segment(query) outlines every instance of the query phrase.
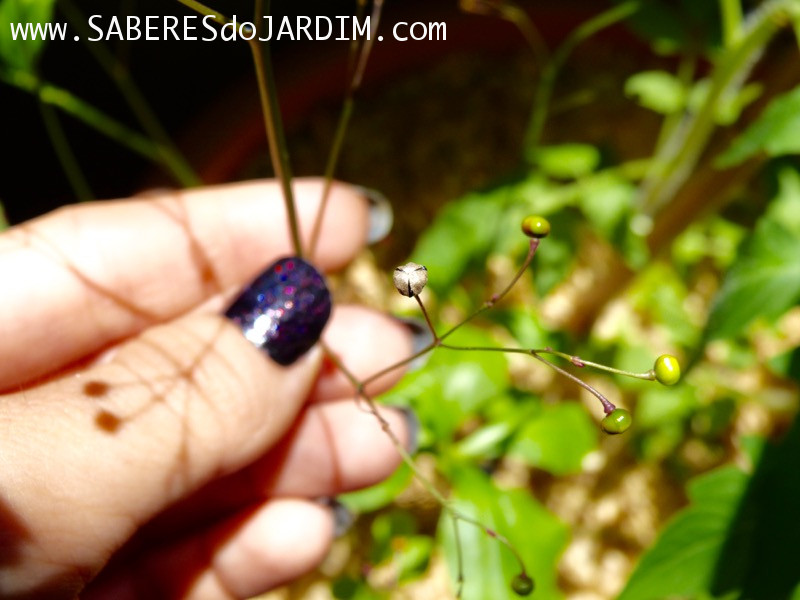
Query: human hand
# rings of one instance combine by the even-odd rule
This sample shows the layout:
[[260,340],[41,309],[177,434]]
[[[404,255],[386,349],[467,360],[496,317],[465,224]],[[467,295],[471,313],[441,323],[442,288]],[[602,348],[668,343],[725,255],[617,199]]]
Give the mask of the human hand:
[[[219,315],[235,294],[276,258],[292,253],[279,188],[274,182],[255,182],[156,195],[150,198],[70,206],[0,234],[0,462],[0,596],[119,598],[157,597],[230,598],[253,596],[312,569],[324,556],[335,532],[331,508],[315,499],[370,485],[389,475],[398,464],[397,452],[370,415],[355,406],[352,385],[334,368],[322,368],[322,354],[317,346],[289,367],[280,367],[246,340],[234,324]],[[364,377],[412,353],[408,329],[388,317],[361,307],[336,307],[323,337],[351,370]],[[365,244],[368,221],[367,203],[355,188],[336,184],[326,213],[315,265],[329,271],[345,265]],[[302,229],[310,232],[322,187],[320,181],[299,181],[295,186]],[[386,408],[382,413],[401,440],[409,440],[404,415]],[[398,370],[369,384],[371,394],[389,388],[402,374]]]

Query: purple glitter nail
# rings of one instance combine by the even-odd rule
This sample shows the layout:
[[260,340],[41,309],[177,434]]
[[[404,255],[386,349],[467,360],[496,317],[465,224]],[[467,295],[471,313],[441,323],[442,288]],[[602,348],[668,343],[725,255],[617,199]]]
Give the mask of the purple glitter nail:
[[297,257],[288,257],[279,260],[266,269],[232,304],[224,315],[240,326],[246,338],[258,347],[266,351],[273,360],[282,365],[290,365],[311,348],[318,340],[331,312],[331,299],[329,291],[322,276],[312,265]]

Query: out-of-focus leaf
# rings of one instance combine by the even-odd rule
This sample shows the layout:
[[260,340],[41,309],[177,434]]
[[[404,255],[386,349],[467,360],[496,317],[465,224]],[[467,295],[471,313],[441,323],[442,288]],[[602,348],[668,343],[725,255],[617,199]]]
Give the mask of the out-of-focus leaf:
[[662,532],[654,546],[643,556],[618,600],[651,600],[655,598],[678,597],[692,597],[710,588],[716,563],[722,552],[727,532],[748,482],[748,477],[737,468],[727,467],[695,479],[687,489],[693,504],[671,521]]
[[337,496],[338,500],[351,511],[358,513],[371,512],[390,504],[407,486],[412,478],[412,472],[404,462],[390,477],[373,486]]
[[691,505],[675,517],[662,532],[655,544],[642,558],[619,599],[630,600],[676,597],[728,597],[776,600],[793,597],[800,583],[800,571],[797,567],[796,545],[800,535],[800,524],[795,511],[800,502],[800,478],[794,476],[800,469],[800,419],[796,418],[792,427],[777,445],[751,445],[752,460],[757,461],[753,475],[749,477],[734,467],[725,467],[693,480],[688,489]]
[[635,419],[636,424],[643,428],[653,428],[661,426],[670,421],[680,420],[690,415],[697,406],[695,391],[691,386],[682,386],[677,389],[663,387],[649,387],[651,388],[642,393],[637,404]]
[[583,144],[563,144],[559,145],[537,148],[535,158],[542,171],[553,177],[561,179],[572,179],[588,175],[596,169],[600,162],[600,153],[594,146]]
[[485,256],[488,252],[495,235],[504,202],[509,191],[501,188],[492,194],[475,194],[447,205],[429,228],[422,234],[412,255],[412,260],[427,267],[429,275],[429,286],[438,293],[444,293],[463,277],[465,271],[475,256]]
[[458,442],[456,446],[456,451],[459,455],[467,457],[475,457],[483,459],[488,459],[495,458],[501,454],[501,450],[504,443],[514,431],[515,427],[514,423],[506,421],[488,424],[478,429]]
[[[383,401],[393,405],[404,406],[410,405],[415,409],[421,425],[420,447],[424,448],[439,444],[447,444],[461,423],[494,397],[502,395],[508,387],[508,370],[506,357],[500,352],[466,352],[447,349],[439,349],[434,352],[425,368],[408,375],[394,388],[382,397]],[[458,346],[497,346],[496,340],[480,329],[466,324],[446,339],[448,343]]]
[[713,303],[706,330],[707,339],[735,336],[756,317],[776,318],[800,299],[800,248],[800,236],[796,235],[779,223],[769,219],[762,219],[737,261],[726,275],[722,286]]
[[591,419],[583,407],[573,402],[544,407],[540,414],[533,418],[520,429],[509,449],[509,453],[520,457],[530,464],[558,475],[563,475],[580,472],[582,461],[585,455],[597,447],[598,427]]
[[800,152],[800,86],[791,91],[774,98],[756,121],[741,134],[723,154],[718,157],[717,165],[722,168],[732,167],[761,152],[773,157]]
[[628,78],[625,84],[625,95],[635,97],[639,104],[658,113],[665,114],[675,113],[683,109],[686,103],[687,92],[682,82],[676,77],[670,73],[658,70],[639,72]]
[[12,31],[11,24],[25,28],[29,23],[32,28],[42,27],[52,20],[55,0],[0,0],[0,57],[0,66],[5,66],[26,71],[34,70],[46,42],[43,30],[38,31],[35,39],[32,31],[27,31],[27,39],[23,39],[22,35],[18,32],[15,40]]
[[617,227],[622,223],[632,207],[635,189],[633,185],[627,180],[614,174],[599,174],[581,186],[581,194],[579,200],[580,207],[589,220],[606,238],[611,239]]
[[[746,85],[741,88],[735,88],[721,96],[718,100],[714,117],[717,124],[725,126],[735,123],[744,109],[761,95],[763,88],[760,84],[755,82]],[[711,81],[706,78],[696,82],[690,90],[687,102],[687,107],[690,111],[698,112],[706,101],[711,88]]]
[[[527,492],[520,490],[500,490],[483,472],[470,468],[462,468],[449,474],[454,490],[455,505],[458,510],[507,537],[519,552],[536,586],[534,597],[541,600],[550,600],[562,598],[556,583],[557,561],[566,544],[568,536],[567,527],[545,509]],[[520,571],[512,553],[481,529],[460,521],[459,530],[465,577],[462,599],[467,600],[519,600],[510,587],[511,579]],[[456,543],[451,519],[443,517],[438,525],[452,578],[456,576]]]

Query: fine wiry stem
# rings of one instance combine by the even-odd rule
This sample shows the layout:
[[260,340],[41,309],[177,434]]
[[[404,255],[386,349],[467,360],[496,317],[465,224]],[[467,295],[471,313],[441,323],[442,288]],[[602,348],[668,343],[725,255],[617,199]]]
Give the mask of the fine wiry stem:
[[495,305],[509,292],[524,273],[530,264],[540,243],[540,239],[533,237],[530,241],[528,253],[523,263],[515,275],[509,283],[500,293],[492,295],[483,305],[461,322],[454,326],[442,335],[439,339],[440,341],[445,339],[461,327]]
[[255,19],[256,35],[248,42],[254,62],[261,105],[267,139],[274,172],[281,185],[286,212],[293,245],[296,256],[303,258],[303,250],[292,187],[292,177],[287,147],[282,125],[282,120],[277,98],[277,91],[270,58],[269,43],[262,44],[258,42],[260,26],[264,7],[262,0],[255,0]]
[[350,61],[354,65],[352,77],[346,95],[338,121],[332,146],[329,154],[324,173],[324,186],[320,206],[315,218],[308,255],[313,257],[315,253],[321,231],[321,227],[328,202],[336,167],[349,123],[354,109],[355,95],[360,87],[363,78],[363,74],[376,37],[382,9],[383,0],[374,0],[370,22],[370,30],[368,38],[359,51],[355,39],[350,47]]
[[421,310],[429,330],[433,337],[433,344],[436,345],[441,341],[437,334],[434,326],[427,310],[423,302],[419,296],[415,294],[414,297],[418,304]]
[[[358,379],[344,364],[338,356],[322,341],[322,347],[329,358],[354,387],[356,400],[363,400],[368,410],[377,420],[381,428],[389,438],[403,461],[412,471],[417,479],[442,508],[456,521],[463,521],[479,528],[491,537],[495,538],[511,552],[519,564],[521,574],[527,573],[524,563],[520,555],[507,538],[473,518],[466,515],[457,510],[419,469],[415,462],[393,430],[388,422],[380,413],[374,400],[365,390],[365,382]],[[459,582],[463,581],[463,573],[459,573]],[[459,558],[459,565],[463,560]],[[457,550],[460,554],[460,545]],[[375,376],[367,379],[372,380]]]
[[439,347],[452,350],[463,351],[500,352],[506,353],[523,354],[532,356],[536,359],[545,364],[557,372],[571,380],[594,395],[601,403],[606,414],[611,412],[617,407],[612,403],[599,391],[589,384],[555,364],[541,356],[539,350],[533,349],[498,347],[466,346],[459,346],[440,342]]
[[607,372],[634,378],[651,381],[656,380],[655,371],[652,369],[640,373],[619,369],[584,359],[578,356],[558,351],[550,347],[546,347],[541,349],[534,349],[529,351],[538,354],[551,354],[565,359],[575,366],[580,368],[585,367],[590,367]]
[[61,125],[55,110],[50,106],[39,100],[39,109],[49,137],[58,159],[72,189],[79,201],[85,201],[93,199],[94,195],[69,143],[68,139]]

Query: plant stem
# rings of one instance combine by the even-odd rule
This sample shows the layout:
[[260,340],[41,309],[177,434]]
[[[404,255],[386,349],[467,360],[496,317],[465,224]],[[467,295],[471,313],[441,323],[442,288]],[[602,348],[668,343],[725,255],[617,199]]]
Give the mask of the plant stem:
[[611,373],[639,379],[647,380],[651,381],[655,380],[655,373],[652,369],[645,372],[639,373],[623,370],[586,360],[579,357],[555,350],[549,347],[541,349],[535,349],[530,351],[539,354],[551,354],[565,359],[575,366],[581,368],[586,366]]
[[535,95],[533,108],[525,138],[525,147],[528,153],[533,153],[540,143],[541,137],[557,75],[569,55],[576,46],[599,31],[616,23],[628,17],[639,9],[641,2],[637,0],[631,0],[603,12],[577,27],[555,51],[551,60],[545,64]]
[[723,39],[725,48],[729,48],[737,43],[740,37],[742,21],[742,13],[741,0],[719,0],[719,6],[722,19]]
[[289,227],[296,256],[303,258],[303,249],[300,236],[298,220],[292,187],[292,177],[286,141],[284,135],[270,55],[269,44],[260,44],[257,40],[260,36],[261,15],[265,14],[263,0],[255,0],[255,19],[256,35],[248,42],[253,58],[266,134],[273,168],[281,186]]
[[128,104],[141,126],[150,138],[159,144],[161,155],[159,161],[182,186],[189,187],[200,185],[201,180],[172,141],[153,110],[138,87],[130,76],[128,69],[102,43],[86,42],[89,36],[85,17],[70,0],[59,0],[59,6],[66,15],[71,24],[77,28],[81,38],[102,68],[114,83]]
[[218,24],[225,24],[229,22],[229,19],[221,13],[210,8],[195,0],[176,0],[196,12],[205,16],[211,16]]
[[17,70],[10,70],[0,69],[0,80],[17,88],[37,96],[42,103],[54,106],[76,118],[106,136],[132,151],[153,161],[158,162],[162,152],[161,147],[155,142],[126,126],[64,89],[42,81],[30,73]]
[[758,55],[781,25],[779,17],[782,13],[797,9],[797,3],[792,0],[773,0],[751,14],[744,22],[738,43],[723,51],[712,74],[708,94],[704,102],[696,114],[688,116],[682,127],[676,127],[671,140],[663,144],[661,150],[654,158],[654,168],[640,187],[638,203],[642,214],[652,217],[667,204],[678,189],[688,178],[706,146],[715,126],[715,119],[721,100],[738,89],[744,81]]
[[[347,129],[354,109],[355,95],[359,88],[363,79],[363,74],[376,37],[382,11],[383,0],[376,0],[373,4],[372,14],[370,18],[370,35],[359,51],[355,40],[351,43],[349,60],[353,65],[353,73],[339,117],[332,146],[328,156],[324,173],[324,187],[319,210],[318,209],[313,228],[309,250],[309,256],[313,257],[315,253],[325,212],[327,208],[330,192],[336,168]],[[364,6],[359,5],[359,13]]]
[[606,414],[611,412],[617,407],[612,403],[598,390],[576,376],[541,356],[539,350],[533,349],[498,347],[466,346],[459,346],[450,344],[440,343],[440,347],[458,351],[498,352],[530,355],[586,390],[596,397],[601,403]]
[[437,339],[440,341],[445,339],[461,327],[495,305],[507,294],[525,272],[530,264],[535,254],[540,242],[540,238],[531,238],[528,253],[523,263],[515,275],[510,282],[500,293],[492,295],[483,305],[461,322],[454,326]]
[[45,103],[39,98],[38,103],[41,115],[52,144],[63,170],[76,197],[80,201],[92,200],[94,196],[86,178],[74,154],[53,107]]
[[[365,382],[360,381],[344,364],[341,360],[323,341],[322,346],[325,353],[341,372],[348,379],[355,389],[356,401],[360,399],[364,401],[369,412],[375,417],[384,433],[388,436],[404,463],[410,468],[417,479],[442,508],[446,512],[456,521],[460,520],[473,525],[482,530],[488,535],[496,539],[511,552],[519,564],[522,573],[526,573],[525,564],[518,552],[506,537],[489,528],[476,519],[468,516],[455,509],[452,505],[425,475],[420,471],[415,462],[395,433],[388,422],[380,413],[374,400],[365,390]],[[462,575],[459,580],[464,580]]]

